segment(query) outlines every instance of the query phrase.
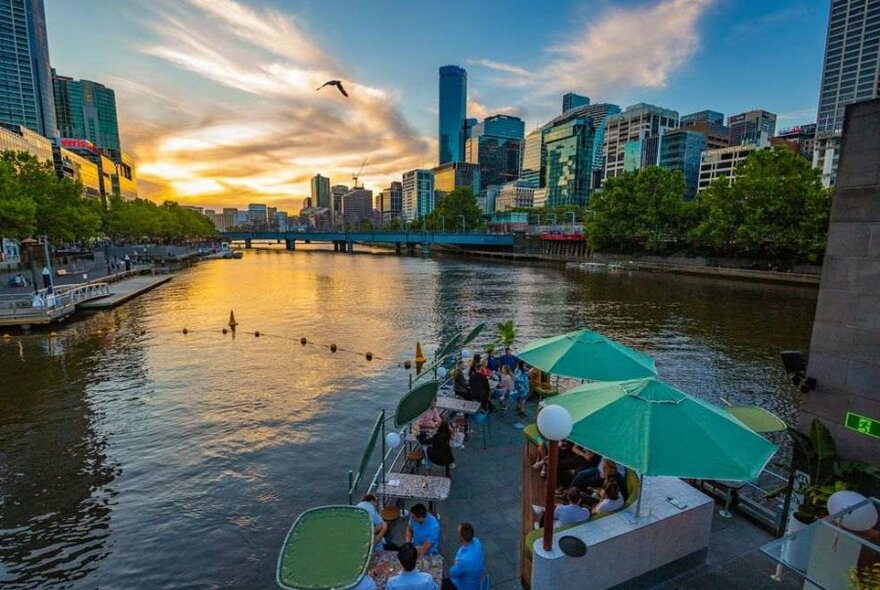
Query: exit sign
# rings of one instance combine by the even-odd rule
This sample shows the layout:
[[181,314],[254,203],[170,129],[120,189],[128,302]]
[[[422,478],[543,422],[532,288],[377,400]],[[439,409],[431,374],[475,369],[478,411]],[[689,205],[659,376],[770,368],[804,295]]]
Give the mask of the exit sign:
[[847,412],[845,423],[846,428],[850,429],[869,436],[880,438],[880,420],[870,418],[849,412]]

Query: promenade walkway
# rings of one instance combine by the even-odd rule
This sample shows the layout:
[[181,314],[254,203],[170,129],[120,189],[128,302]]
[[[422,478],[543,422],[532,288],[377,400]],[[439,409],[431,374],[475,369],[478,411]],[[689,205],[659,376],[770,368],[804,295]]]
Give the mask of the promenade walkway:
[[77,307],[82,310],[95,310],[112,308],[125,302],[172,279],[172,275],[138,275],[110,285],[110,296],[95,299],[81,303]]

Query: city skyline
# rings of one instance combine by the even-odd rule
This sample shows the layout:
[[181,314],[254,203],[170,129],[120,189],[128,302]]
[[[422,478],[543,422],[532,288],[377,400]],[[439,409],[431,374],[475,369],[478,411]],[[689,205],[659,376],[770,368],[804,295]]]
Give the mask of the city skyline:
[[[644,101],[685,112],[713,109],[732,114],[760,107],[779,114],[778,128],[815,121],[828,11],[827,1],[803,6],[793,1],[769,6],[746,0],[624,2],[572,2],[538,8],[527,5],[483,6],[469,12],[455,2],[438,10],[385,2],[370,9],[343,7],[337,3],[266,1],[126,2],[132,10],[102,11],[95,0],[85,0],[74,7],[57,0],[46,1],[51,62],[60,74],[97,81],[117,91],[123,144],[136,155],[142,194],[155,199],[174,198],[185,204],[217,208],[264,202],[289,210],[298,209],[313,176],[320,173],[336,184],[347,184],[366,156],[361,182],[376,194],[408,170],[431,167],[437,158],[437,67],[451,62],[468,70],[468,118],[510,113],[524,118],[527,132],[558,114],[560,97],[568,91],[587,95],[595,102],[612,102],[625,106]],[[403,53],[389,36],[377,35],[381,27],[412,26],[426,41]],[[468,33],[491,17],[507,34],[476,39]],[[352,96],[315,92],[313,88],[332,78],[342,78]],[[760,54],[773,56],[756,71],[747,58]],[[597,53],[605,40],[624,38],[628,43]],[[651,30],[636,41],[626,35],[629,30],[646,28]],[[111,55],[100,49],[109,43],[118,48]]]

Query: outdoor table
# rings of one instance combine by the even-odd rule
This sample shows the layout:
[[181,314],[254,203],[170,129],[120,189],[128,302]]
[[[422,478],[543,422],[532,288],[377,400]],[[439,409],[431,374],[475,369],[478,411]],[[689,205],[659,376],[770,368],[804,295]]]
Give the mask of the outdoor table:
[[438,396],[436,399],[436,405],[437,409],[463,413],[468,415],[477,413],[480,409],[480,401],[470,401],[459,398],[452,397]]
[[719,510],[719,515],[730,520],[734,516],[730,511],[730,507],[733,493],[738,491],[745,486],[745,482],[721,480],[707,480],[709,484],[722,490],[725,494],[725,507]]
[[[367,572],[374,580],[379,590],[383,590],[389,578],[401,573],[402,569],[396,551],[382,551],[375,554],[372,558]],[[444,563],[443,558],[439,553],[434,555],[420,555],[417,562],[417,570],[429,573],[439,588],[442,582]]]
[[[427,501],[432,512],[434,502],[446,500],[450,493],[451,479],[446,477],[411,474],[396,472],[388,472],[386,476],[386,482],[380,482],[377,487],[376,495],[388,498],[394,498]],[[398,485],[390,485],[394,482]]]

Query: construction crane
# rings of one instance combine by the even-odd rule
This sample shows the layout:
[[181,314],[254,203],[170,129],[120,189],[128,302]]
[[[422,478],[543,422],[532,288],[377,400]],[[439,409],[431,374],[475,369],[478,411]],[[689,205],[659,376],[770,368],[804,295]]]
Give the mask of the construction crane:
[[361,173],[364,167],[367,162],[367,158],[365,158],[362,163],[359,169],[356,173],[353,173],[352,176],[354,184],[354,189],[360,188],[362,188],[358,186],[358,180]]

